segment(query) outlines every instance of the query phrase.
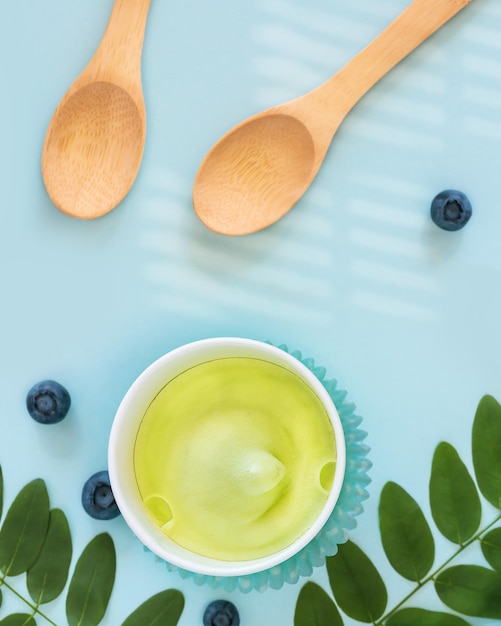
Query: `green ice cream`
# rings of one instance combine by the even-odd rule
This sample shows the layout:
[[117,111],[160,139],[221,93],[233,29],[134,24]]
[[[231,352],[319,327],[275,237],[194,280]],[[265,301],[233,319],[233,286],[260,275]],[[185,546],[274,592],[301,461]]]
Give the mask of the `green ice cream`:
[[166,385],[148,407],[138,431],[134,454],[135,473],[141,496],[152,519],[174,542],[198,554],[222,560],[237,561],[255,559],[275,553],[298,539],[313,523],[325,505],[332,485],[336,461],[336,446],[333,428],[326,410],[312,389],[295,374],[282,367],[258,359],[233,357],[210,361],[187,370]]

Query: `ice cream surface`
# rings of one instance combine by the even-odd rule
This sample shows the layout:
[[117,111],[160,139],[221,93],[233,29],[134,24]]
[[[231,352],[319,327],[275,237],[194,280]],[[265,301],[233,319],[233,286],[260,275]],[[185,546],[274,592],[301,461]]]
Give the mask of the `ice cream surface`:
[[226,561],[250,560],[273,554],[290,545],[307,531],[326,505],[336,466],[336,445],[333,427],[324,406],[312,388],[294,372],[263,360],[246,357],[229,357],[206,362],[187,370],[166,384],[149,405],[139,427],[134,450],[134,469],[141,497],[152,520],[176,543],[198,554]]

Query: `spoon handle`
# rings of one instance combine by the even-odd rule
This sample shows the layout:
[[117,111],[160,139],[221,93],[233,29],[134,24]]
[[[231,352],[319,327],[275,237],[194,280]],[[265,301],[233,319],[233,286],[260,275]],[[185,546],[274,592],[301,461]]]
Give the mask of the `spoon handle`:
[[413,0],[409,6],[374,40],[349,62],[335,75],[318,88],[320,92],[326,89],[322,96],[331,99],[335,106],[336,126],[341,120],[339,114],[343,116],[355,105],[362,96],[396,65],[468,4],[472,0]]
[[86,80],[99,81],[108,81],[121,86],[133,96],[142,99],[140,79],[141,73],[141,59],[146,23],[151,0],[115,0],[106,30],[96,52],[84,71]]

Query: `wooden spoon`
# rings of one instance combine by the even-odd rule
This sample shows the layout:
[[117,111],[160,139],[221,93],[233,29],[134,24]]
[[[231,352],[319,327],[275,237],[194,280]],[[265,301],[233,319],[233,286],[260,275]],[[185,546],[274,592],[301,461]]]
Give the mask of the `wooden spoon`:
[[128,193],[136,177],[143,154],[146,129],[146,117],[141,80],[141,55],[147,16],[151,0],[116,0],[103,39],[91,60],[69,89],[58,106],[48,127],[42,153],[42,174],[48,194],[58,209],[74,217],[92,219],[111,211]]
[[299,98],[260,113],[241,123],[221,138],[207,154],[198,171],[194,182],[193,203],[197,215],[206,226],[216,232],[228,235],[241,235],[251,233],[267,227],[285,215],[306,191],[320,168],[332,139],[344,118],[363,95],[400,61],[468,4],[472,0],[414,0],[380,35],[337,73],[316,89]]

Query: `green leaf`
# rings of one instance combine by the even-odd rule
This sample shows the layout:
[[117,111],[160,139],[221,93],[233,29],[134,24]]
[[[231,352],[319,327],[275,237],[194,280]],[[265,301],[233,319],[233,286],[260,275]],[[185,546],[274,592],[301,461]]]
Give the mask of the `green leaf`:
[[478,406],[474,421],[472,435],[472,452],[474,468],[479,488],[484,497],[493,505],[501,511],[501,406],[492,396],[486,395],[481,400]]
[[443,442],[437,446],[433,459],[429,488],[431,512],[436,525],[441,533],[452,542],[461,545],[473,536],[479,527],[481,519],[481,502],[475,484],[468,471],[457,452],[450,444]]
[[496,528],[481,538],[481,548],[484,556],[491,567],[501,574],[501,528]]
[[123,622],[122,626],[176,626],[184,608],[184,595],[179,591],[174,589],[170,589],[161,592],[153,596],[142,604]]
[[501,575],[495,571],[476,565],[459,565],[450,568],[440,573],[435,582],[435,588],[441,600],[450,608],[465,615],[496,619],[501,619]]
[[36,479],[26,485],[18,494],[8,511],[0,532],[0,568],[5,575],[14,576],[25,572],[36,560],[39,554],[47,533],[49,518],[49,500],[44,480]]
[[387,592],[384,582],[374,565],[361,549],[353,543],[349,541],[339,546],[338,552],[335,556],[327,558],[327,569],[330,585],[337,603],[344,613],[355,620],[366,623],[373,623],[383,615],[387,602]]
[[343,626],[343,621],[339,612],[333,601],[323,589],[315,583],[310,581],[303,586],[299,594],[295,609],[294,620],[294,626]]
[[27,586],[29,594],[37,605],[49,602],[59,596],[65,587],[72,555],[72,544],[70,531],[67,519],[63,512],[57,508],[50,512],[48,531],[38,559],[27,573]]
[[0,623],[1,626],[36,626],[36,621],[30,614],[17,613],[16,614],[12,614],[1,620]]
[[109,534],[104,533],[95,537],[85,548],[78,560],[71,580],[66,601],[66,613],[69,626],[96,626],[102,619],[106,611],[114,584],[116,568],[116,555],[113,542]]
[[394,614],[385,622],[385,626],[469,626],[469,623],[457,616],[442,612],[435,612],[423,609],[410,607],[401,610]]
[[394,482],[388,482],[383,488],[380,499],[379,510],[379,519],[381,536],[384,550],[389,561],[394,569],[406,579],[418,582],[422,580],[430,570],[433,564],[435,551],[433,537],[429,526],[418,504],[404,489]]

